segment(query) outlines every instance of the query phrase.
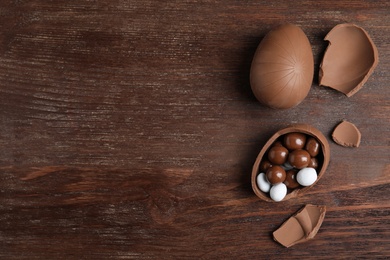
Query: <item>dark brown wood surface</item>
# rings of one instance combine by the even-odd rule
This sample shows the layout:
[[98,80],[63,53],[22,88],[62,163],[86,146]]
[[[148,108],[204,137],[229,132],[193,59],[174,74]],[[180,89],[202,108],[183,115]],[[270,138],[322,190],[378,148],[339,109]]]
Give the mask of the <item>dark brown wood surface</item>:
[[[167,1],[133,0],[79,1],[7,0],[0,3],[0,259],[240,259],[331,258],[390,258],[390,99],[390,2],[386,1]],[[308,123],[318,128],[328,137],[332,154],[329,168],[320,182],[303,197],[280,203],[267,203],[256,197],[250,186],[251,167],[262,146],[275,131],[293,123]],[[310,94],[299,106],[288,110],[273,110],[260,105],[253,96],[248,80],[251,60],[258,44],[269,30],[284,22],[294,23],[303,29],[312,44],[316,72]],[[322,39],[335,25],[347,22],[355,23],[367,30],[378,48],[380,63],[363,88],[350,98],[331,89],[318,86],[318,68],[327,45]],[[272,232],[290,216],[307,203],[328,206],[325,221],[314,240],[286,249],[272,240]],[[343,119],[353,122],[362,132],[361,146],[355,149],[338,146],[330,138],[333,128]]]

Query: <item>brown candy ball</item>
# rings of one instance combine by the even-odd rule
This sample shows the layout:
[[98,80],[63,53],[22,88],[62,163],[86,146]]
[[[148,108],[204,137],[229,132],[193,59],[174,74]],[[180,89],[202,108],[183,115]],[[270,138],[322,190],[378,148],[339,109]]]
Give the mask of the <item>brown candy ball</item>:
[[274,146],[272,147],[271,147],[268,153],[268,159],[271,163],[272,164],[276,164],[280,165],[286,162],[288,155],[288,151],[285,147],[281,146]]
[[297,171],[295,170],[290,170],[286,172],[286,178],[284,182],[284,184],[288,187],[286,188],[294,189],[299,187],[301,185],[296,181],[296,177]]
[[310,161],[308,167],[310,167],[316,169],[318,168],[318,162],[317,158],[313,157],[310,159]]
[[265,173],[272,165],[269,161],[265,159],[266,160],[264,160],[260,163],[259,170],[260,172]]
[[306,141],[306,135],[301,133],[290,133],[285,135],[283,141],[284,145],[287,149],[291,151],[292,150],[300,149],[304,148]]
[[286,177],[286,173],[284,169],[280,166],[274,165],[267,170],[266,175],[266,176],[268,180],[271,184],[275,184],[280,183],[284,181]]
[[281,141],[277,141],[273,143],[272,146],[283,146]]
[[305,147],[306,151],[307,150],[311,157],[313,157],[317,156],[320,150],[320,145],[318,141],[315,138],[311,137],[307,140]]
[[290,153],[288,157],[288,161],[292,167],[293,166],[295,168],[300,169],[304,168],[308,166],[311,158],[309,153],[305,150],[299,149],[300,150],[295,150]]

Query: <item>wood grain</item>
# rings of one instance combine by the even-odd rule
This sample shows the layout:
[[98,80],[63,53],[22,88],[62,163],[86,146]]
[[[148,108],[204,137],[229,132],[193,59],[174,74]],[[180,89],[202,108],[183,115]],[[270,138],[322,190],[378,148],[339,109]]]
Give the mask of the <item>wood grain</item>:
[[[15,1],[0,2],[0,183],[0,259],[265,259],[282,258],[390,258],[390,252],[390,137],[390,94],[388,69],[390,65],[390,5],[388,1],[215,1],[86,1]],[[320,129],[330,140],[331,162],[322,180],[303,197],[280,203],[269,203],[259,200],[252,191],[250,183],[251,168],[261,147],[274,132],[292,123],[308,123]],[[249,71],[251,60],[258,44],[269,30],[284,22],[291,22],[301,27],[311,41],[315,64],[315,78],[308,97],[297,107],[287,110],[274,110],[263,107],[254,98],[249,85]],[[380,63],[363,88],[350,99],[328,88],[318,86],[318,68],[327,45],[322,39],[335,25],[347,22],[355,23],[367,30],[378,48]],[[328,210],[322,227],[316,237],[309,242],[286,249],[272,240],[272,232],[306,203],[326,205]],[[343,118],[354,123],[362,133],[360,148],[341,148],[330,139],[331,131]]]

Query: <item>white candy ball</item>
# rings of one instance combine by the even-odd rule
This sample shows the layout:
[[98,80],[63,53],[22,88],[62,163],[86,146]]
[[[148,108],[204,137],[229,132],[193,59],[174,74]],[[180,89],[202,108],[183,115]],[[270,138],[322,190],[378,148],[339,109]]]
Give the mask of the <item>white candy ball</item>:
[[270,195],[271,199],[277,202],[281,201],[286,196],[287,192],[287,188],[285,184],[283,183],[279,183],[271,187],[270,191]]
[[313,184],[317,179],[317,173],[315,169],[313,168],[307,167],[302,169],[297,173],[296,178],[297,181],[300,185],[305,186],[309,186]]
[[266,177],[265,173],[260,173],[257,177],[256,181],[258,186],[262,192],[268,193],[270,191],[271,185],[266,178]]

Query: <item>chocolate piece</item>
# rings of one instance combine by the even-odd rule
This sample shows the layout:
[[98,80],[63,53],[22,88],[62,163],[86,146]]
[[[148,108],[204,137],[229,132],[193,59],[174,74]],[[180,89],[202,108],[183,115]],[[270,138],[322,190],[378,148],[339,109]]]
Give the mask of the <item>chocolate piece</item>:
[[304,168],[297,172],[296,179],[299,184],[306,187],[306,186],[310,186],[314,184],[318,178],[316,170],[313,168],[308,167]]
[[288,170],[286,173],[286,178],[284,182],[284,184],[288,187],[286,188],[293,189],[298,188],[300,186],[296,179],[297,170]]
[[290,247],[296,244],[304,242],[313,238],[317,233],[320,228],[325,216],[326,210],[326,206],[320,206],[312,205],[308,204],[285,222],[281,225],[282,226],[273,233],[274,240],[286,247]]
[[268,159],[272,164],[276,164],[280,165],[286,162],[288,154],[288,151],[285,147],[281,146],[272,146],[268,153]]
[[268,181],[266,177],[265,173],[260,173],[257,177],[257,184],[261,191],[265,192],[269,192],[271,187],[271,185]]
[[274,142],[275,143],[271,146],[283,146],[281,141],[278,141]]
[[317,169],[318,177],[315,183],[308,187],[304,187],[295,189],[288,193],[283,199],[283,201],[303,195],[312,187],[318,182],[325,173],[330,159],[330,150],[328,142],[325,136],[317,129],[312,126],[305,124],[296,124],[278,131],[269,139],[260,151],[253,166],[252,171],[251,180],[252,188],[255,194],[261,199],[270,202],[274,202],[270,197],[268,193],[262,192],[258,187],[256,181],[257,176],[259,172],[259,166],[262,160],[267,158],[267,152],[274,143],[275,142],[281,140],[285,134],[299,132],[315,138],[319,143],[321,148],[319,154],[317,155],[318,163],[319,165]]
[[311,157],[314,157],[318,155],[320,148],[320,146],[318,142],[315,138],[311,137],[307,140],[305,147],[305,151],[306,149],[308,153],[309,153]]
[[287,193],[287,188],[285,184],[283,183],[279,183],[277,184],[272,186],[270,190],[270,196],[273,201],[277,202],[282,201],[285,197]]
[[308,166],[311,158],[309,153],[305,150],[301,149],[297,150],[295,150],[290,153],[288,157],[288,162],[295,168],[300,169],[304,168]]
[[308,167],[310,167],[316,169],[318,168],[318,162],[317,158],[313,157],[310,159],[310,161]]
[[269,107],[274,108],[286,109],[298,105],[306,97],[311,87],[314,71],[314,61],[310,43],[304,32],[297,26],[290,24],[284,24],[269,32],[260,43],[257,49],[252,62],[250,73],[250,82],[253,93],[260,102]]
[[353,124],[345,120],[341,122],[341,123],[337,125],[332,134],[332,139],[338,144],[345,147],[359,147],[361,138],[361,134],[357,127]]
[[286,177],[286,173],[284,169],[280,166],[279,166],[276,165],[269,168],[266,173],[266,176],[268,180],[271,184],[275,184],[280,183],[284,181]]
[[306,135],[301,133],[289,133],[284,136],[284,144],[287,149],[291,151],[292,150],[301,149],[305,146],[306,140]]
[[259,168],[259,172],[261,172],[265,173],[268,169],[268,168],[272,166],[272,164],[267,160],[263,160],[260,165]]
[[321,64],[319,74],[319,84],[321,85],[330,87],[339,91],[350,97],[362,88],[363,84],[367,81],[369,77],[373,72],[378,63],[378,52],[375,45],[365,30],[362,28],[353,24],[340,24],[336,26],[326,35],[325,40],[330,41]]

